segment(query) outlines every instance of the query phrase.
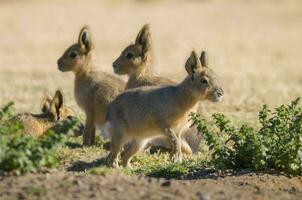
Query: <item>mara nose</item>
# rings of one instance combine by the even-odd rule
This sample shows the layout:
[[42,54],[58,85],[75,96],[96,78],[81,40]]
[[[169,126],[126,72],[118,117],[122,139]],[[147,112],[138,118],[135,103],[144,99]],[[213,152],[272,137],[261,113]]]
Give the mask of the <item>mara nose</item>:
[[58,68],[60,71],[64,71],[64,67],[61,59],[60,58],[57,62]]
[[113,68],[116,68],[117,67],[116,63],[113,63]]
[[223,96],[224,93],[223,89],[219,89],[217,93],[219,97]]
[[61,64],[61,59],[58,59],[57,64],[59,67]]

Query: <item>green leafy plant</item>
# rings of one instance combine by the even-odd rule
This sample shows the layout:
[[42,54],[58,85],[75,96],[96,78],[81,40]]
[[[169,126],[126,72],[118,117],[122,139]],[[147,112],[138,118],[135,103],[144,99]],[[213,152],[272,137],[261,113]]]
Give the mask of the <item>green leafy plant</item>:
[[10,120],[11,116],[12,118],[13,103],[9,103],[0,110],[0,171],[5,172],[12,172],[16,174],[20,174],[26,172],[34,172],[43,167],[51,167],[55,166],[58,162],[56,151],[58,145],[62,144],[65,139],[66,135],[69,131],[77,126],[78,121],[74,119],[68,119],[57,124],[54,131],[48,131],[48,133],[41,137],[35,137],[22,134],[23,125],[18,122]]
[[219,168],[230,168],[234,169],[245,168],[251,168],[255,170],[268,170],[272,169],[294,175],[302,175],[302,108],[300,104],[300,97],[287,105],[282,105],[273,112],[269,109],[267,105],[263,106],[259,113],[259,118],[260,128],[254,128],[244,123],[238,127],[234,125],[222,114],[213,114],[213,125],[198,115],[192,112],[191,117],[193,124],[197,126],[198,131],[203,134],[210,151],[210,163]]

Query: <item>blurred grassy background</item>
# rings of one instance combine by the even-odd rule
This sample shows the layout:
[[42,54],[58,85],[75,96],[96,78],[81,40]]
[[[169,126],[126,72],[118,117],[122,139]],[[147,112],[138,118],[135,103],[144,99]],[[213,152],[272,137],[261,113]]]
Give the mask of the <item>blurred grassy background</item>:
[[47,1],[30,0],[26,1],[0,1],[0,23],[2,27],[0,31],[0,106],[11,100],[16,102],[17,111],[27,111],[38,112],[42,94],[46,89],[53,94],[56,88],[63,88],[67,103],[80,113],[83,114],[76,105],[73,95],[73,73],[62,73],[57,70],[56,62],[67,47],[77,40],[79,29],[84,25],[90,25],[95,44],[95,61],[99,69],[112,73],[111,63],[129,43],[133,42],[140,28],[146,23],[150,23],[154,48],[155,64],[155,73],[181,81],[185,76],[184,63],[193,48],[199,51],[203,49],[208,51],[210,58],[210,65],[220,77],[226,92],[225,98],[221,103],[215,104],[206,102],[201,104],[201,112],[206,115],[217,111],[223,112],[235,120],[251,120],[255,117],[262,104],[267,103],[273,106],[287,102],[302,94],[302,61],[301,57],[302,49],[302,1],[296,0],[252,0],[248,1],[242,0],[145,0],[129,0],[123,1],[119,0],[89,1],[79,0]]

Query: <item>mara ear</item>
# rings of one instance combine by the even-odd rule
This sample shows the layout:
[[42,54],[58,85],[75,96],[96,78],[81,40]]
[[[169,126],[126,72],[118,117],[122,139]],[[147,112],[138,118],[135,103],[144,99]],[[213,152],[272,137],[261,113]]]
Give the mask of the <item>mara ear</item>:
[[201,69],[201,65],[198,57],[196,52],[194,51],[193,50],[190,56],[187,60],[185,65],[186,71],[189,73],[187,74],[193,75],[200,67]]
[[50,104],[50,112],[54,115],[56,120],[59,120],[60,118],[60,111],[64,104],[64,101],[62,92],[59,90],[57,90],[54,97],[53,98]]
[[137,45],[141,45],[143,50],[142,54],[144,58],[151,49],[151,37],[150,26],[149,24],[145,24],[141,29],[136,38],[135,43]]
[[86,26],[84,26],[81,30],[79,35],[78,42],[80,44],[81,48],[82,48],[87,52],[89,52],[92,48],[92,44],[91,35],[88,27]]
[[208,67],[208,53],[207,55],[206,51],[202,51],[201,55],[200,56],[200,60],[202,68],[203,67]]
[[44,113],[48,112],[50,108],[50,104],[52,100],[52,97],[46,92],[44,92],[44,96],[40,106],[41,108],[42,113]]

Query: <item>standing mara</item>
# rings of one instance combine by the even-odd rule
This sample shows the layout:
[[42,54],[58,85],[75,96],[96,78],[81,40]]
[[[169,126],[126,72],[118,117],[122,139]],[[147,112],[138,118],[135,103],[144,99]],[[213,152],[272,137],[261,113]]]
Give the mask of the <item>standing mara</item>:
[[122,166],[129,166],[132,156],[138,152],[145,144],[147,140],[156,136],[161,135],[167,137],[172,146],[173,159],[179,162],[182,158],[182,154],[180,148],[181,144],[180,140],[183,128],[187,121],[187,116],[200,100],[209,100],[213,102],[220,101],[223,95],[223,91],[217,80],[215,75],[206,65],[202,65],[195,51],[194,50],[186,62],[185,68],[188,74],[186,78],[180,83],[174,86],[156,87],[143,87],[127,91],[119,95],[111,104],[107,114],[107,120],[106,127],[111,135],[111,150],[107,159],[109,165],[118,167],[118,155],[124,145],[131,141],[130,146],[124,150],[121,160]]
[[152,49],[151,34],[149,24],[145,24],[141,29],[137,36],[134,44],[131,44],[124,49],[119,57],[114,61],[113,66],[115,73],[121,75],[127,74],[129,78],[127,83],[126,88],[127,89],[135,88],[145,86],[162,86],[173,85],[177,83],[171,80],[164,77],[160,77],[153,75],[152,70],[153,66],[152,59],[153,54]]
[[96,71],[93,67],[92,61],[93,57],[93,46],[90,33],[88,27],[83,27],[80,32],[78,42],[69,47],[58,61],[58,69],[63,72],[73,71],[75,75],[75,82],[74,93],[76,101],[79,106],[86,114],[86,122],[83,137],[83,141],[84,145],[92,145],[95,140],[95,133],[96,127],[102,128],[105,123],[105,118],[108,106],[117,95],[125,89],[125,83],[121,79],[101,71]]
[[[131,89],[146,86],[161,86],[176,85],[176,82],[164,77],[156,76],[152,73],[153,69],[152,56],[153,56],[151,36],[150,28],[149,24],[145,24],[141,29],[138,34],[135,40],[135,43],[129,45],[124,49],[119,57],[114,61],[113,66],[114,72],[119,75],[127,74],[129,78],[125,89]],[[163,148],[171,150],[171,146],[169,142],[166,138],[158,138],[151,140],[149,144],[153,147],[162,149]],[[192,154],[192,148],[187,144],[186,140],[182,139],[181,141],[182,145],[181,146],[182,152],[188,154]],[[191,133],[188,137],[192,137]]]

